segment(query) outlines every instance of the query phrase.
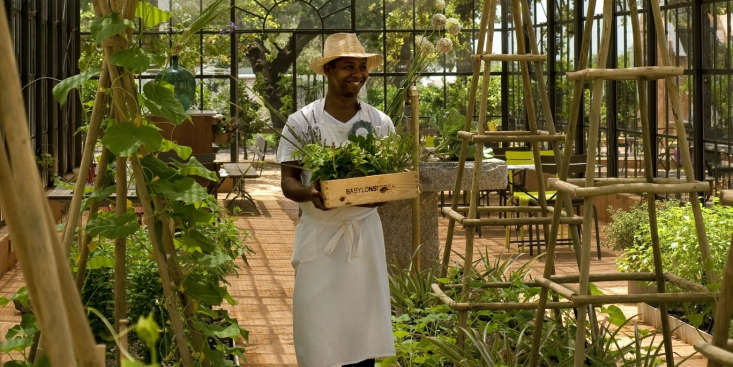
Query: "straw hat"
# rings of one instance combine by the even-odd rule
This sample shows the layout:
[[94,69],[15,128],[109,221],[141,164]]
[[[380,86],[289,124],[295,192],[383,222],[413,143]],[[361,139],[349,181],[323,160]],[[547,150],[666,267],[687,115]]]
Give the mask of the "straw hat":
[[311,63],[311,69],[317,74],[324,75],[324,65],[333,60],[342,57],[354,57],[367,59],[367,69],[369,72],[378,67],[382,60],[382,55],[373,53],[367,53],[362,45],[354,33],[336,33],[327,37],[324,46],[323,57],[315,60]]

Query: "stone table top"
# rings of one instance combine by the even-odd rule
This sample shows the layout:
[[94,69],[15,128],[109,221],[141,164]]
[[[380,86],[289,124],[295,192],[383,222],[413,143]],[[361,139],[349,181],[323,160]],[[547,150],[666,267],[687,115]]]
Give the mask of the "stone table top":
[[[454,189],[458,164],[457,160],[447,162],[423,162],[420,166],[420,184],[422,192],[435,192]],[[482,164],[479,186],[480,190],[487,190],[502,189],[506,187],[508,183],[507,174],[507,164],[502,160],[493,158],[484,160]],[[470,190],[473,172],[474,162],[468,161],[465,166],[462,183],[462,190]]]

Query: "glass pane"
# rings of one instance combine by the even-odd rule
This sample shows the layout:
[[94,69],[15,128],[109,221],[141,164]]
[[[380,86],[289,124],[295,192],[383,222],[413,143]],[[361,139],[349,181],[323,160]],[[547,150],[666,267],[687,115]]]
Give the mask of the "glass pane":
[[384,23],[382,1],[380,0],[363,0],[355,2],[355,10],[356,28],[357,30],[370,29],[382,29]]

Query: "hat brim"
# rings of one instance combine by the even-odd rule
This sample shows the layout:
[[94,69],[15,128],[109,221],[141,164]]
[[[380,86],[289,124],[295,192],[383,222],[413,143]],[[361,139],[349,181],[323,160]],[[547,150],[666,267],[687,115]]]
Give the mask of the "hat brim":
[[316,74],[325,75],[324,70],[324,66],[329,62],[336,59],[344,57],[367,58],[367,71],[370,72],[375,69],[381,64],[382,60],[382,54],[366,53],[342,53],[342,54],[326,57],[321,58],[313,61],[310,66],[312,71],[316,73]]

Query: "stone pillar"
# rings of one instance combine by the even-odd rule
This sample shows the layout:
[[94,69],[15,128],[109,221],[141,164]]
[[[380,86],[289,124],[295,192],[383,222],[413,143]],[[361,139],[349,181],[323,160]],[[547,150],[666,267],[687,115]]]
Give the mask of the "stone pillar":
[[[440,245],[438,236],[439,196],[439,191],[450,191],[454,188],[458,162],[423,162],[420,168],[421,202],[420,224],[421,234],[422,265],[424,269],[440,265]],[[379,208],[384,234],[387,261],[405,267],[410,264],[412,257],[412,219],[411,200],[405,200],[386,203]],[[491,190],[507,188],[507,171],[505,162],[497,159],[490,159],[483,162],[479,186],[481,190]],[[464,190],[470,189],[472,179],[473,162],[467,162],[462,183]]]
[[[388,202],[378,208],[384,232],[386,256],[388,263],[396,263],[401,267],[409,267],[412,257],[412,199]],[[423,269],[439,265],[438,218],[438,192],[423,192],[421,196],[421,209],[420,220],[422,260]]]

